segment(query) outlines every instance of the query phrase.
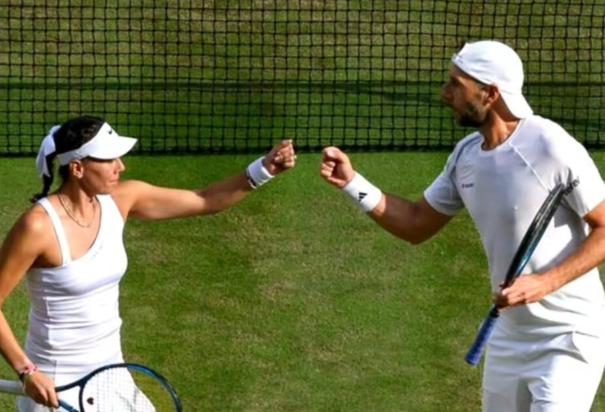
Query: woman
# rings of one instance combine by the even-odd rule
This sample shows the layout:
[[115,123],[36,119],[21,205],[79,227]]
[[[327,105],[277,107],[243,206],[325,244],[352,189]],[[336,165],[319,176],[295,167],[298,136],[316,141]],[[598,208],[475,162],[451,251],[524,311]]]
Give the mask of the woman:
[[[291,141],[284,140],[263,157],[250,164],[244,173],[227,179],[202,190],[192,191],[158,187],[139,181],[119,181],[125,167],[121,159],[136,143],[136,139],[119,136],[107,123],[97,117],[83,116],[54,127],[44,140],[36,163],[44,181],[44,191],[35,198],[36,204],[21,217],[10,231],[0,251],[0,306],[22,278],[26,277],[31,303],[26,348],[21,348],[4,316],[0,310],[0,352],[20,377],[29,398],[22,397],[18,399],[19,411],[46,411],[48,407],[59,407],[54,386],[71,382],[100,366],[123,361],[120,340],[121,321],[118,310],[119,282],[127,268],[127,259],[122,240],[123,223],[130,217],[153,220],[193,216],[219,212],[239,202],[254,189],[295,165],[296,156]],[[57,159],[62,183],[56,192],[48,194],[53,178],[53,162]],[[77,404],[75,391],[61,394],[61,399]]]

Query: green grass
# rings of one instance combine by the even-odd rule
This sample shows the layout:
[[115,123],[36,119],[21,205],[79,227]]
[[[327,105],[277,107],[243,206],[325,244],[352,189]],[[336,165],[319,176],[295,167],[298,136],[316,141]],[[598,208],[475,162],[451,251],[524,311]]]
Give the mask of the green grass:
[[[437,237],[419,246],[411,246],[382,231],[342,194],[325,184],[318,176],[319,154],[302,154],[296,169],[270,183],[229,211],[210,217],[158,222],[128,221],[125,238],[130,268],[122,284],[121,307],[124,320],[123,339],[126,359],[154,366],[176,385],[187,411],[457,411],[464,412],[480,410],[480,369],[469,368],[462,358],[490,302],[486,260],[475,229],[465,213],[455,219]],[[241,171],[254,156],[128,157],[126,178],[142,179],[161,185],[196,188]],[[356,167],[384,190],[416,199],[442,168],[447,153],[352,153]],[[26,206],[28,196],[39,189],[31,159],[3,159],[0,166],[6,190],[0,194],[0,228],[3,234]],[[19,338],[23,340],[28,303],[22,286],[6,303],[5,311]],[[605,390],[602,385],[593,412],[605,412]],[[0,410],[11,410],[13,398],[0,394]],[[594,153],[599,166],[605,163],[605,153]],[[4,365],[0,371],[5,378],[13,376]]]

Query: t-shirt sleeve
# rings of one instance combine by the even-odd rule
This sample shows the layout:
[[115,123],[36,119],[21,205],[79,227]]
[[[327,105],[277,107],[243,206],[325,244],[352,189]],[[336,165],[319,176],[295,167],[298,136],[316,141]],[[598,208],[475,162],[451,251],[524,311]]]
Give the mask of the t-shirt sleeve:
[[594,162],[584,147],[575,140],[573,143],[566,145],[564,153],[559,151],[558,156],[560,161],[564,162],[562,181],[568,185],[568,189],[565,196],[565,202],[570,207],[580,216],[584,216],[598,206],[605,198],[605,184]]
[[454,181],[455,177],[456,155],[452,152],[442,172],[424,192],[424,196],[428,203],[437,211],[446,215],[452,216],[458,213],[464,206]]

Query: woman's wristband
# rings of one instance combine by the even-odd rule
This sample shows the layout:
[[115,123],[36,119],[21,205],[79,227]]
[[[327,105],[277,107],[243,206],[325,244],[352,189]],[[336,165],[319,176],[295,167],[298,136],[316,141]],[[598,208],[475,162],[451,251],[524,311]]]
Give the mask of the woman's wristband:
[[250,185],[253,189],[255,189],[266,183],[274,177],[265,167],[263,164],[264,157],[261,157],[249,164],[246,170],[246,174]]
[[33,375],[34,373],[38,371],[38,367],[37,366],[33,364],[28,364],[30,365],[27,365],[19,371],[19,379],[22,383],[26,383],[25,382],[29,376]]
[[382,198],[382,191],[375,186],[358,173],[356,173],[352,180],[344,187],[341,189],[346,193],[354,200],[360,209],[367,213],[371,212],[378,204]]

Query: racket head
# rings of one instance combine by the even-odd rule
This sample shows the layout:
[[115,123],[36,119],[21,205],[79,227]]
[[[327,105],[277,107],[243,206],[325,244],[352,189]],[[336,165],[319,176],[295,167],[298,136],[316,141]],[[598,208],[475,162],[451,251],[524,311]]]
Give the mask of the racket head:
[[143,365],[132,363],[111,364],[98,369],[87,375],[80,388],[79,401],[80,412],[128,411],[145,412],[178,412],[182,410],[180,400],[176,392],[167,379],[153,370]]

